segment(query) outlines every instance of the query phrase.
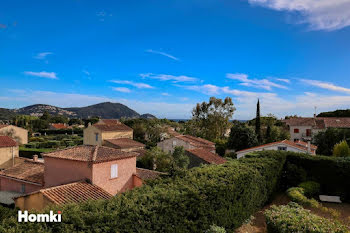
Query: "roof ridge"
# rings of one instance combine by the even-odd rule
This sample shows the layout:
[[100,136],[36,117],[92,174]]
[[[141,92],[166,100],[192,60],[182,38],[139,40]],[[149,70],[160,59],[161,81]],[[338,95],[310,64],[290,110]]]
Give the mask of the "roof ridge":
[[91,161],[96,161],[98,151],[99,147],[99,145],[96,145],[94,151],[93,150]]

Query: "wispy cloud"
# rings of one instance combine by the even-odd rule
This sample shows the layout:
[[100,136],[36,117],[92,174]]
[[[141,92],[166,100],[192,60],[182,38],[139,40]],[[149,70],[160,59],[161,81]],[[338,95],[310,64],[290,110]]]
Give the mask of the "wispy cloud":
[[92,74],[90,72],[86,70],[82,70],[82,71],[85,75],[90,76]]
[[24,74],[32,76],[40,77],[45,78],[54,79],[58,79],[58,77],[57,77],[55,72],[49,72],[43,71],[39,72],[25,71]]
[[210,84],[207,84],[203,85],[198,85],[184,86],[180,86],[178,87],[182,87],[188,90],[191,90],[203,93],[204,94],[210,95],[214,95],[221,94],[221,88],[215,85]]
[[161,93],[162,96],[170,96],[170,94],[165,92]]
[[241,82],[240,85],[245,86],[258,88],[267,90],[271,90],[273,86],[274,87],[277,88],[288,89],[286,86],[275,83],[266,79],[248,79],[248,75],[246,74],[237,73],[233,74],[234,73],[230,73],[226,74],[226,76],[228,79],[237,80]]
[[301,79],[300,81],[305,84],[306,84],[328,90],[350,94],[350,88],[341,87],[329,82],[326,82],[315,80]]
[[346,27],[350,25],[350,0],[248,0],[249,3],[259,5],[279,11],[297,12],[301,15],[302,19],[296,22],[298,23],[305,23],[309,24],[311,30],[335,30],[340,29]]
[[49,55],[51,55],[54,53],[50,52],[41,52],[43,53],[39,53],[33,57],[36,59],[42,60],[47,59],[45,58]]
[[276,80],[281,82],[288,83],[289,85],[290,81],[289,79],[276,78]]
[[196,78],[183,75],[178,76],[163,74],[157,74],[147,73],[145,74],[141,74],[139,75],[143,78],[148,78],[155,79],[163,81],[172,81],[173,83],[184,82],[193,82],[200,81]]
[[174,60],[178,61],[180,60],[176,57],[170,54],[160,51],[152,50],[153,49],[149,49],[145,51],[149,53],[157,54],[167,57]]
[[113,90],[120,92],[126,93],[130,93],[132,91],[128,88],[122,87],[114,87]]
[[140,89],[150,89],[154,88],[154,87],[150,85],[145,83],[141,83],[135,82],[124,80],[111,80],[110,82],[116,83],[119,84],[123,84],[130,85],[136,87]]

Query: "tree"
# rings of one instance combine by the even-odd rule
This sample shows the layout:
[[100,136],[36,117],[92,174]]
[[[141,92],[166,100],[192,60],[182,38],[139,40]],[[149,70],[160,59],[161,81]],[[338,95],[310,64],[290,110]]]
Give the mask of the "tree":
[[160,148],[156,147],[151,148],[153,149],[147,150],[147,151],[144,156],[140,158],[140,162],[144,168],[160,171],[165,172],[169,171],[173,162],[173,159],[170,153],[163,152]]
[[330,156],[334,153],[333,152],[334,145],[343,140],[349,140],[350,138],[350,130],[348,129],[343,129],[329,128],[324,131],[320,131],[319,133],[315,135],[313,140],[313,144],[317,146],[317,154]]
[[260,102],[258,98],[257,107],[256,113],[255,126],[255,132],[257,136],[259,144],[260,143],[262,142],[261,128],[260,115]]
[[202,135],[201,136],[209,140],[219,139],[224,137],[226,131],[229,125],[229,121],[232,117],[235,110],[235,108],[231,98],[227,97],[223,100],[215,97],[211,97],[208,102],[197,103],[196,107],[192,110],[192,118],[195,128],[200,129]]
[[350,156],[350,150],[349,146],[345,140],[344,140],[340,142],[335,145],[333,149],[333,156],[338,157],[345,157]]
[[231,130],[227,145],[228,149],[233,149],[237,151],[248,148],[258,145],[258,141],[257,136],[252,128],[243,123],[235,123]]
[[40,118],[42,120],[48,121],[49,120],[51,116],[49,112],[47,111],[46,110]]
[[172,155],[173,159],[173,168],[176,169],[180,168],[181,169],[186,169],[190,163],[189,158],[185,153],[184,147],[182,146],[176,146]]

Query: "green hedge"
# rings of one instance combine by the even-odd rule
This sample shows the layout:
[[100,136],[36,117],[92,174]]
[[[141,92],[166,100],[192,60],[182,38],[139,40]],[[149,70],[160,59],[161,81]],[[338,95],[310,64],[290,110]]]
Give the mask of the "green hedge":
[[284,167],[284,171],[282,179],[283,181],[283,188],[286,189],[290,187],[296,186],[302,182],[309,180],[317,181],[320,185],[320,192],[327,195],[336,195],[341,196],[342,200],[346,201],[350,201],[350,158],[344,158],[321,156],[311,156],[306,154],[302,154],[287,152],[287,162]]
[[213,224],[223,227],[230,233],[238,227],[256,211],[265,204],[276,187],[286,158],[281,154],[275,156],[256,158],[247,158],[228,162],[222,165],[209,165],[198,168],[192,169],[177,176],[160,179],[149,184],[117,196],[108,201],[92,201],[80,204],[72,204],[61,207],[52,207],[63,212],[63,222],[56,224],[18,224],[15,216],[3,222],[2,227],[11,229],[15,232],[118,232],[204,232]]
[[320,191],[320,184],[318,182],[312,181],[306,181],[301,183],[297,186],[303,188],[304,192],[304,194],[308,197],[313,197],[318,195]]
[[337,221],[333,220],[329,220],[318,216],[313,214],[308,210],[304,209],[296,203],[292,202],[287,205],[273,206],[264,212],[269,233],[285,233],[296,232],[319,233],[348,233],[350,229],[348,229]]

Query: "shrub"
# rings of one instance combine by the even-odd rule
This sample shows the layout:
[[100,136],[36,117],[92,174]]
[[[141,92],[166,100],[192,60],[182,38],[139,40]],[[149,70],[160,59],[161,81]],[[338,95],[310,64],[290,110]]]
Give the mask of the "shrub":
[[348,229],[337,221],[333,220],[329,220],[318,216],[313,214],[308,210],[303,209],[301,206],[296,203],[291,202],[287,205],[275,206],[274,205],[269,209],[264,212],[267,224],[268,232],[275,233],[303,232],[314,233],[345,233],[349,232]]
[[343,157],[350,156],[350,150],[349,146],[345,140],[344,140],[340,142],[335,145],[333,149],[333,156],[339,157]]
[[287,190],[287,196],[294,202],[296,202],[302,205],[309,206],[307,207],[319,208],[320,206],[320,204],[314,199],[308,199],[304,194],[304,189],[300,187],[292,187]]
[[207,233],[226,233],[226,232],[225,228],[214,225],[211,225],[209,229],[204,232]]
[[225,228],[230,232],[237,228],[257,210],[266,203],[276,186],[282,170],[285,159],[283,153],[275,156],[256,158],[245,158],[228,162],[221,165],[207,165],[186,171],[177,176],[162,179],[116,196],[110,200],[98,201],[91,201],[78,204],[50,207],[53,211],[60,210],[64,213],[62,217],[62,223],[56,224],[45,223],[35,224],[18,224],[16,218],[10,218],[2,224],[4,228],[10,228],[14,232],[122,232],[174,232],[174,228],[178,232],[204,232],[214,223]]
[[320,190],[320,184],[314,181],[305,181],[307,182],[303,182],[298,185],[299,187],[303,188],[304,192],[304,194],[308,197],[312,197],[318,194],[319,194]]

